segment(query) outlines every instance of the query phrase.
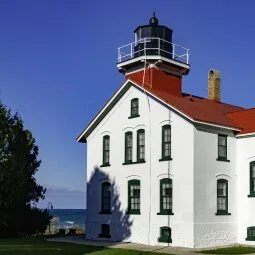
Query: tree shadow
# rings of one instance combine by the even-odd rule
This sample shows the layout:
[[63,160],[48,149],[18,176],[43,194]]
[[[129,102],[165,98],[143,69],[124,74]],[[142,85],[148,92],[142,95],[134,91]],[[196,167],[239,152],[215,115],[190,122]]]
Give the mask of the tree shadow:
[[[86,222],[85,231],[87,240],[94,240],[118,242],[127,241],[131,234],[131,228],[133,221],[130,220],[130,216],[126,213],[126,209],[121,207],[120,195],[115,180],[110,177],[107,173],[96,167],[93,172],[87,184],[87,201]],[[102,212],[102,183],[110,183],[111,202],[110,211],[107,213]],[[109,237],[103,237],[102,228],[103,223],[109,225]]]

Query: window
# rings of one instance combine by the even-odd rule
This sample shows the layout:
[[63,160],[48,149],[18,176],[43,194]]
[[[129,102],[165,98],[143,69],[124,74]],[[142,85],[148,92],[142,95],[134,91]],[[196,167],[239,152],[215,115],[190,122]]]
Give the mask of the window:
[[101,224],[101,234],[99,234],[99,237],[104,238],[111,238],[110,231],[110,226],[107,224]]
[[162,159],[160,160],[170,160],[171,158],[171,127],[170,125],[166,125],[162,127]]
[[131,180],[129,181],[128,182],[128,213],[131,214],[140,214],[140,181],[138,180]]
[[138,98],[135,98],[131,100],[131,114],[129,118],[139,117],[139,102]]
[[171,243],[172,243],[171,234],[171,228],[170,228],[166,226],[162,227],[160,229],[160,237],[158,238],[158,242]]
[[254,161],[250,163],[250,195],[248,196],[255,196],[255,161]]
[[111,212],[111,184],[107,182],[103,182],[101,186],[101,213],[104,214],[110,214]]
[[103,165],[101,166],[110,166],[109,162],[110,156],[110,136],[107,135],[103,137]]
[[219,133],[218,138],[218,160],[228,161],[227,158],[227,136],[225,135],[220,135]]
[[217,211],[216,215],[230,215],[230,213],[228,213],[228,181],[224,179],[220,179],[218,180],[217,181]]
[[137,131],[137,160],[138,162],[142,162],[145,161],[145,131],[141,129]]
[[165,179],[160,180],[160,213],[157,214],[160,214],[167,215],[172,214],[172,180],[168,178],[163,178]]
[[255,241],[255,226],[250,226],[252,227],[248,227],[247,230],[247,236],[246,240],[249,241]]
[[131,163],[132,161],[133,145],[133,139],[132,132],[129,132],[125,133],[125,163]]

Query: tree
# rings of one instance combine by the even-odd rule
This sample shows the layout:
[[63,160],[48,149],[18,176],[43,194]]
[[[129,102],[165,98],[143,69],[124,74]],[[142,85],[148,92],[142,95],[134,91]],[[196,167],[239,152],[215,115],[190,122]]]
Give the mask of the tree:
[[[0,100],[0,236],[14,236],[20,233],[26,233],[27,226],[30,225],[29,219],[32,214],[34,219],[36,214],[39,218],[40,213],[46,217],[49,217],[48,213],[34,208],[39,199],[44,199],[45,189],[44,187],[36,183],[35,174],[38,170],[41,162],[38,158],[38,147],[36,144],[31,132],[24,128],[22,119],[18,113],[12,114],[10,109],[3,105]],[[29,234],[38,232],[37,228],[33,230],[29,226]]]

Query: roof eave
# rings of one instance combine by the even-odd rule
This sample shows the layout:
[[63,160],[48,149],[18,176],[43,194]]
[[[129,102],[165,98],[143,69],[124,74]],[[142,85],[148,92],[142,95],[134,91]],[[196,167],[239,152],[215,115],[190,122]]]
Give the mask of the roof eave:
[[[135,82],[133,80],[127,79],[122,85],[116,92],[113,96],[99,112],[95,117],[82,132],[77,138],[76,141],[81,143],[85,143],[87,142],[87,138],[93,130],[94,129],[93,127],[96,122],[100,119],[99,124],[104,117],[100,118],[104,112],[108,108],[109,108],[111,104],[116,105],[115,104],[119,99],[121,97],[117,97],[121,94],[121,92],[125,93],[128,88],[131,87],[131,84],[135,86],[137,89],[141,90],[141,89],[146,93],[155,98],[163,104],[169,107],[189,121],[194,124],[201,124],[230,130],[239,132],[242,130],[236,127],[235,127],[220,125],[216,123],[212,123],[194,119],[176,108],[158,97],[144,88],[139,85]],[[114,104],[114,100],[118,98],[118,99]],[[128,87],[127,84],[128,84],[130,85]],[[106,114],[110,111],[108,110],[108,111]],[[127,87],[125,90],[126,85]]]

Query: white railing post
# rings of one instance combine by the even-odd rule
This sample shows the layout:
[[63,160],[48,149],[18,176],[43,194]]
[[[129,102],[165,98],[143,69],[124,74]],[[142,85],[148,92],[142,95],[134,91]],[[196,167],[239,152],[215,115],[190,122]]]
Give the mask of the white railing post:
[[161,51],[161,42],[159,37],[158,39],[158,55],[160,55]]
[[146,39],[143,39],[144,45],[144,56],[146,56],[146,45],[145,42],[146,44]]
[[173,48],[172,49],[172,58],[175,59],[175,44],[172,43]]
[[118,62],[121,62],[120,49],[119,47],[118,50]]
[[[138,56],[142,54],[142,50],[144,53],[144,56],[146,56],[148,52],[152,54],[154,54],[161,55],[161,51],[166,53],[168,54],[172,54],[172,59],[176,59],[176,61],[179,61],[184,63],[189,64],[190,60],[189,49],[183,47],[177,44],[172,43],[158,37],[150,37],[146,38],[143,38],[136,41],[123,46],[117,48],[118,59],[118,63],[129,60],[135,57],[135,46],[136,44],[140,44],[140,46],[137,52]],[[169,46],[169,43],[172,47],[172,52],[169,52],[168,47],[162,47],[165,45]],[[142,49],[142,43],[144,48]],[[158,53],[155,52],[158,51]],[[149,47],[148,49],[147,46]]]

